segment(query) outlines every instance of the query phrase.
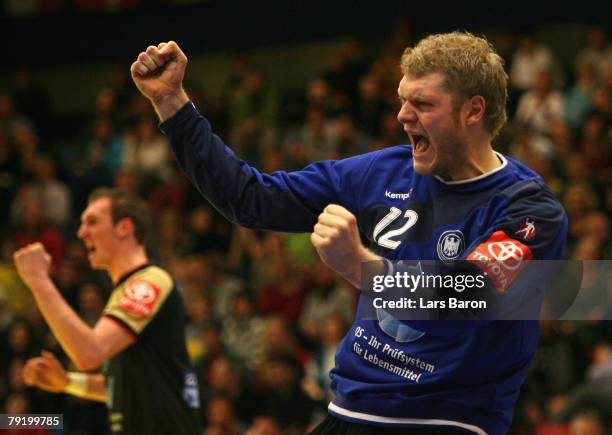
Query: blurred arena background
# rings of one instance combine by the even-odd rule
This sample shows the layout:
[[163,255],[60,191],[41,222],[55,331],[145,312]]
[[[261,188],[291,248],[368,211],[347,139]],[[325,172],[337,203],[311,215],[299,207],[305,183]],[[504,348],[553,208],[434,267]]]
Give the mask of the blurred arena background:
[[[325,415],[334,350],[354,317],[356,292],[323,266],[311,248],[308,235],[284,235],[254,232],[231,226],[197,194],[177,169],[150,105],[137,92],[129,76],[129,63],[149,44],[176,39],[190,59],[186,78],[193,101],[240,156],[262,170],[297,169],[316,159],[338,158],[408,141],[396,117],[399,56],[405,47],[427,33],[460,29],[486,35],[505,59],[510,78],[509,122],[495,148],[522,161],[540,173],[563,202],[570,217],[569,255],[576,260],[611,259],[612,169],[612,26],[601,6],[580,2],[536,10],[534,5],[504,2],[488,5],[486,10],[436,4],[291,2],[264,7],[259,2],[166,0],[5,0],[0,11],[0,34],[3,40],[0,73],[0,413],[63,413],[67,435],[106,434],[106,410],[101,404],[25,388],[20,377],[22,362],[48,348],[67,361],[13,268],[12,252],[23,245],[40,239],[54,258],[53,274],[59,288],[83,318],[93,325],[102,310],[111,286],[103,274],[90,271],[83,248],[74,234],[89,191],[101,185],[115,185],[146,196],[156,223],[155,261],[167,268],[178,281],[187,302],[189,349],[199,376],[202,401],[201,416],[205,434],[299,434]],[[544,322],[538,354],[516,410],[512,434],[604,434],[612,421],[612,328],[601,313],[612,309],[608,304],[592,314],[591,322]]]

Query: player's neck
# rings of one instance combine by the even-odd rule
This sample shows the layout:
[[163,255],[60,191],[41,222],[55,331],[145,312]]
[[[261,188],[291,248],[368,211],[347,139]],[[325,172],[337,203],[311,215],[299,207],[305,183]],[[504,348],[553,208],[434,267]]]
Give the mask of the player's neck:
[[137,245],[123,249],[121,253],[117,253],[112,263],[108,268],[107,271],[113,283],[115,283],[128,273],[143,265],[148,263],[149,259],[143,246]]
[[490,144],[488,144],[478,149],[473,149],[473,151],[467,155],[460,167],[454,168],[452,172],[441,176],[445,181],[459,181],[468,180],[491,172],[500,167],[503,163],[496,153],[493,150]]

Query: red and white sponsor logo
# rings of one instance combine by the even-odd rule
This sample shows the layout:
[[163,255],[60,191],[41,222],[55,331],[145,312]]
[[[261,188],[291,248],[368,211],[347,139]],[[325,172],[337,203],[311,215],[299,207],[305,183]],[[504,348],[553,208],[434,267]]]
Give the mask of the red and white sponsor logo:
[[121,297],[119,302],[121,307],[140,317],[149,317],[155,304],[159,298],[160,290],[150,282],[138,279],[133,279],[128,282]]
[[467,258],[467,260],[475,261],[478,266],[485,272],[499,292],[505,292],[518,275],[527,265],[532,258],[532,253],[528,246],[510,237],[504,232],[500,230],[493,233],[488,240],[478,246]]

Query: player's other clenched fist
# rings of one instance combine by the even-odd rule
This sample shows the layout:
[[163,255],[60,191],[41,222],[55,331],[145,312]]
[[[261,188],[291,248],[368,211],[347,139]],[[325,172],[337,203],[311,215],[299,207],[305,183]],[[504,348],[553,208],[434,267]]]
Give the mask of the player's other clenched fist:
[[183,105],[188,102],[188,98],[182,86],[185,71],[187,63],[187,58],[175,41],[163,42],[156,46],[151,45],[144,51],[140,53],[130,69],[132,78],[139,91],[152,102],[162,121],[173,115]]
[[323,262],[333,269],[354,285],[359,288],[361,276],[361,263],[365,261],[373,261],[379,259],[376,255],[369,251],[361,242],[357,220],[352,213],[340,205],[329,204],[319,216],[318,221],[311,236],[311,241]]
[[69,382],[68,375],[59,362],[52,353],[42,350],[42,356],[29,359],[24,366],[22,373],[22,377],[26,385],[31,386],[35,386],[47,391],[58,393],[64,391]]
[[14,253],[14,259],[17,270],[21,278],[28,286],[32,287],[32,284],[38,279],[48,279],[48,276],[52,258],[46,251],[43,245],[37,242],[20,249]]

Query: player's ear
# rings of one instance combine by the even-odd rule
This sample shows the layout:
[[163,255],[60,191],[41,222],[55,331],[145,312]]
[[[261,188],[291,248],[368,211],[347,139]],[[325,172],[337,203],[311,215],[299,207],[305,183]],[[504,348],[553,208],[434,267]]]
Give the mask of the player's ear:
[[484,117],[486,108],[486,102],[484,98],[480,95],[476,95],[471,97],[465,102],[464,107],[466,111],[466,121],[467,125],[472,125],[476,124],[481,121]]
[[132,219],[126,217],[122,219],[117,223],[116,228],[119,236],[123,238],[123,237],[127,237],[133,234],[134,234],[134,225]]

